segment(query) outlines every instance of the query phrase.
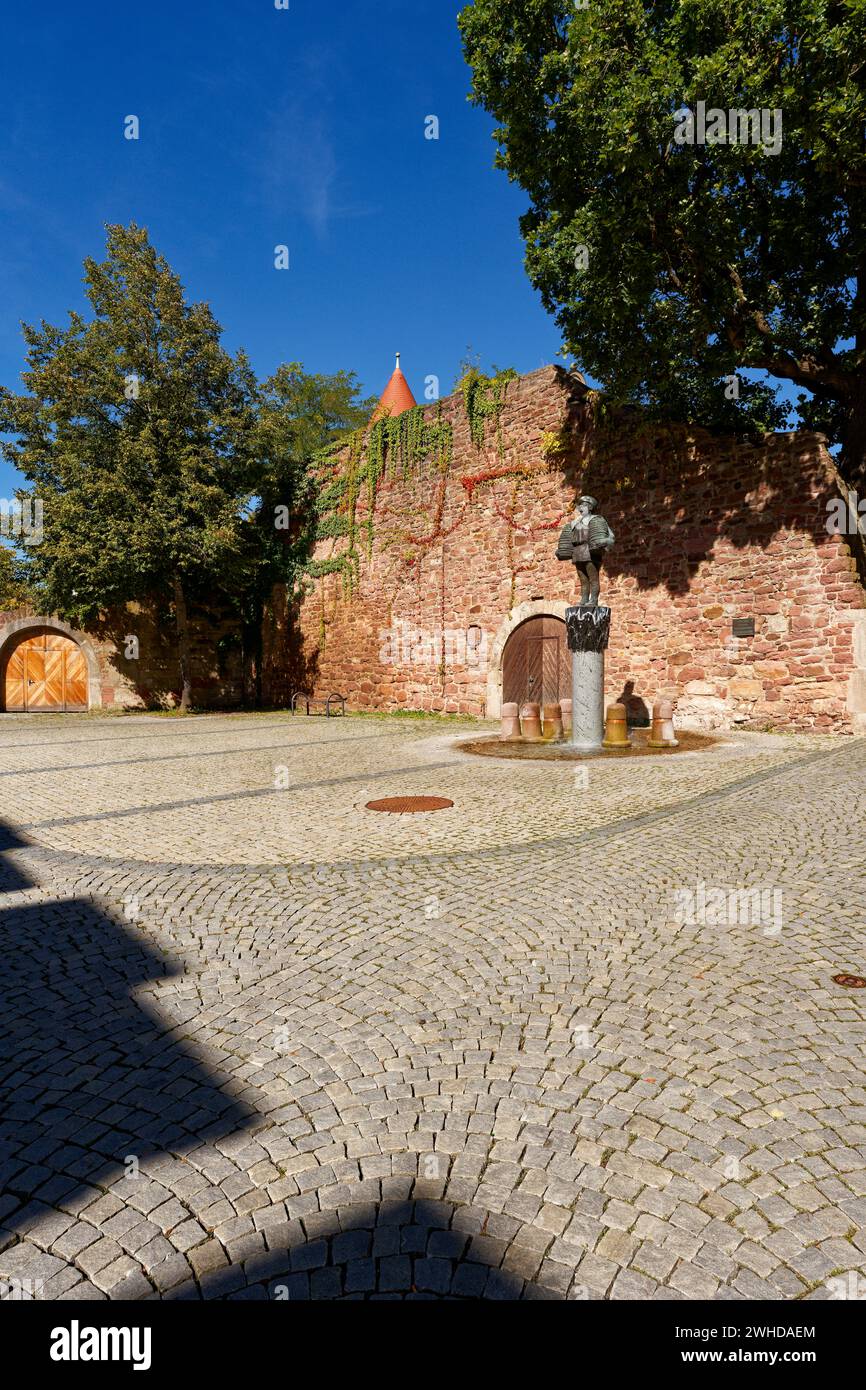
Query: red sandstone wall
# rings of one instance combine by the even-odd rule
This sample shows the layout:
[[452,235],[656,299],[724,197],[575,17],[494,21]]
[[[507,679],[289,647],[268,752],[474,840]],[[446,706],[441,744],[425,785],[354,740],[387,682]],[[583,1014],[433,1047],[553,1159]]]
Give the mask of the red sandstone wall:
[[[441,405],[454,427],[453,459],[444,477],[428,462],[411,479],[382,480],[375,502],[373,554],[361,560],[359,585],[349,596],[339,573],[311,581],[299,618],[310,687],[347,694],[352,708],[413,709],[482,715],[489,712],[487,672],[449,651],[443,663],[433,638],[479,624],[490,649],[509,613],[528,600],[574,601],[575,570],[553,558],[559,528],[581,490],[594,494],[618,538],[605,574],[602,597],[614,609],[606,695],[614,699],[627,679],[648,703],[663,696],[676,699],[682,721],[713,728],[746,721],[796,729],[849,730],[866,727],[866,600],[846,538],[826,534],[826,501],[838,491],[823,439],[813,434],[778,435],[753,445],[678,427],[647,427],[637,412],[606,428],[559,369],[547,368],[510,384],[498,431],[490,422],[483,450],[472,445],[462,401],[454,396]],[[544,431],[568,431],[568,449],[549,466],[541,447]],[[733,616],[755,616],[755,639],[730,639]],[[423,637],[409,651],[401,623],[428,636],[426,660]],[[346,541],[321,542],[317,559],[339,554]]]

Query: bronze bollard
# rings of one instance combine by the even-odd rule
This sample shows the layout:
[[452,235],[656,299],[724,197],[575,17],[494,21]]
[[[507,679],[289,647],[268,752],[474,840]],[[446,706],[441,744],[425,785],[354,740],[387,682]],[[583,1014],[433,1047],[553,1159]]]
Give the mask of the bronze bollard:
[[651,732],[648,742],[649,747],[660,748],[678,746],[673,724],[673,705],[671,701],[664,700],[656,703],[653,708],[653,716]]
[[563,724],[561,707],[558,702],[543,705],[543,737],[545,741],[561,741],[563,737]]
[[542,729],[539,704],[530,702],[523,705],[520,712],[521,729],[523,738],[528,741],[540,741],[542,737]]
[[518,703],[507,702],[502,705],[501,716],[501,727],[500,740],[505,741],[520,741],[521,737]]
[[564,735],[570,735],[572,728],[572,699],[563,699],[560,702]]
[[627,711],[625,705],[616,703],[609,706],[606,717],[605,737],[603,741],[603,747],[607,749],[629,751],[631,747],[627,725]]

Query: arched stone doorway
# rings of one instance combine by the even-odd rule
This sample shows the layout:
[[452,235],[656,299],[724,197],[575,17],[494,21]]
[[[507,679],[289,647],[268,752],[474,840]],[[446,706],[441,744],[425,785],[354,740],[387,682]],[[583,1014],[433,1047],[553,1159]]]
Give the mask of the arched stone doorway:
[[0,709],[6,712],[48,713],[55,712],[83,712],[99,703],[99,680],[95,657],[71,630],[60,624],[29,619],[17,621],[4,630],[0,629]]
[[528,619],[515,630],[504,647],[502,666],[502,703],[531,701],[544,705],[571,697],[571,666],[566,637],[566,624],[557,617],[541,616]]
[[488,718],[499,719],[503,702],[521,702],[530,699],[538,703],[551,703],[571,696],[571,660],[567,645],[565,618],[566,602],[531,600],[515,607],[502,625],[493,643],[489,663],[486,713]]

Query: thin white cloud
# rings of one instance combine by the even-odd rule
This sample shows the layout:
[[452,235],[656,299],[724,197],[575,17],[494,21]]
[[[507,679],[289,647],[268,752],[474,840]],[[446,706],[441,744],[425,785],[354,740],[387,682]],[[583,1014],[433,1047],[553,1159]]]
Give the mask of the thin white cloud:
[[274,111],[263,135],[259,162],[262,195],[268,204],[304,218],[319,236],[324,236],[333,222],[372,215],[377,209],[367,203],[341,197],[341,171],[330,112],[336,75],[327,54],[310,52],[289,78],[294,84],[294,94],[286,97]]

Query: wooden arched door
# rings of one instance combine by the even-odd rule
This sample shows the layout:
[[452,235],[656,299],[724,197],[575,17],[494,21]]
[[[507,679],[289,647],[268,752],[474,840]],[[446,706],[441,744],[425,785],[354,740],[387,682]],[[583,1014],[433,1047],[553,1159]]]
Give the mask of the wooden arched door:
[[554,703],[571,696],[571,662],[567,644],[566,624],[560,619],[549,615],[527,619],[510,635],[503,653],[503,702],[521,703],[531,701],[541,704]]
[[2,708],[8,712],[43,712],[86,711],[88,707],[88,675],[84,654],[74,639],[49,629],[31,629],[10,641],[0,661],[0,691],[3,700]]

